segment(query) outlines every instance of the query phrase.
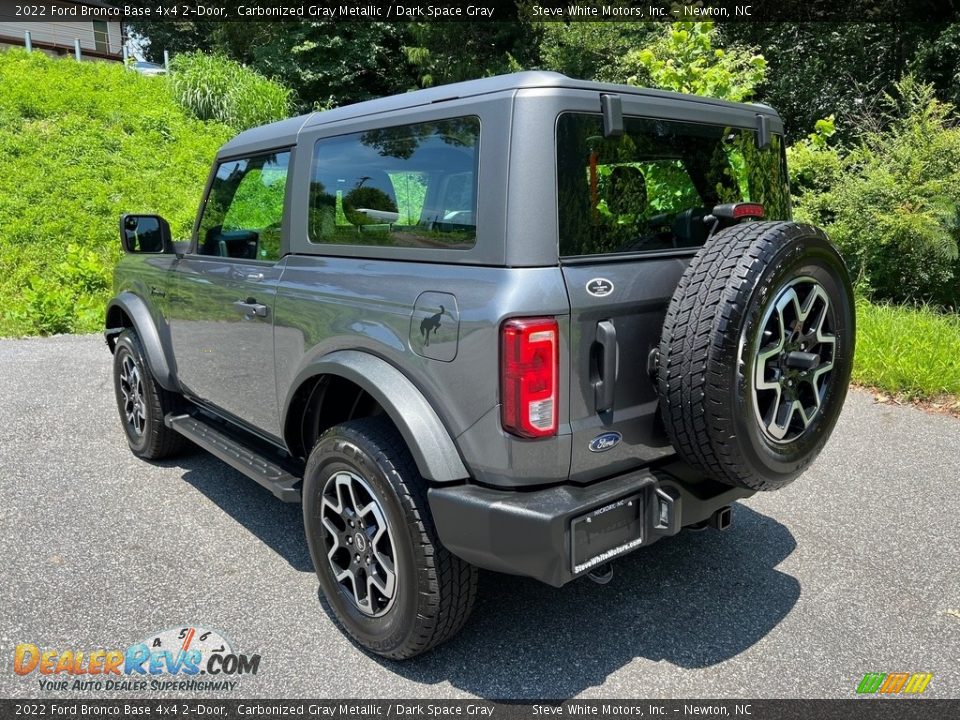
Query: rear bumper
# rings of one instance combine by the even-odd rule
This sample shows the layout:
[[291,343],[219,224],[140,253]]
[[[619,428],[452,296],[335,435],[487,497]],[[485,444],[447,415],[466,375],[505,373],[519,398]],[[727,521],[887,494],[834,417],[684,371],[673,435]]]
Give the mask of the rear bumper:
[[585,486],[564,485],[531,491],[498,490],[470,484],[429,489],[428,498],[441,542],[454,554],[481,568],[530,577],[558,587],[589,572],[593,568],[661,538],[678,533],[682,527],[709,519],[717,510],[754,492],[721,484],[697,475],[685,464],[679,461],[654,468],[646,468]]

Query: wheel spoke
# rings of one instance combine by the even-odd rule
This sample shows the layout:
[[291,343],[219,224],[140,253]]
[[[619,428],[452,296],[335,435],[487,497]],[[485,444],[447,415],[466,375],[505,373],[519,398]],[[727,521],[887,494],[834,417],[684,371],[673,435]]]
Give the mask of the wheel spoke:
[[122,413],[129,431],[136,436],[142,435],[145,431],[146,419],[146,412],[142,374],[136,362],[132,356],[125,352],[120,362],[119,387],[122,398]]
[[830,300],[825,288],[812,278],[801,277],[781,288],[765,311],[754,345],[756,349],[752,374],[754,410],[762,431],[774,443],[788,443],[800,436],[814,421],[821,410],[834,360],[836,337],[831,331],[832,321]]
[[321,523],[327,534],[326,543],[327,559],[336,581],[360,611],[374,617],[384,614],[392,605],[397,589],[397,577],[393,562],[394,552],[392,536],[383,510],[373,491],[363,478],[349,471],[339,471],[327,480],[320,505]]

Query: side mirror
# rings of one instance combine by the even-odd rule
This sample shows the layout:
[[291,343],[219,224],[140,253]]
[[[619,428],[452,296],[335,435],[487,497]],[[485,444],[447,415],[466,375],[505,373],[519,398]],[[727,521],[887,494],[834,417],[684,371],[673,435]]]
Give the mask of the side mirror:
[[158,215],[146,215],[126,214],[121,217],[120,226],[120,231],[122,246],[127,253],[143,253],[154,254],[175,252],[168,222]]

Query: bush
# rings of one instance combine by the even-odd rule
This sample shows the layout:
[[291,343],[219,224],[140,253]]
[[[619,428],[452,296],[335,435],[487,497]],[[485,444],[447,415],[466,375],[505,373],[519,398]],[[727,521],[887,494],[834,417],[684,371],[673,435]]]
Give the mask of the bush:
[[897,86],[895,96],[886,96],[882,116],[864,119],[868,127],[857,146],[845,154],[811,138],[792,148],[790,158],[797,218],[821,225],[841,248],[860,289],[875,300],[899,302],[927,302],[955,308],[960,300],[958,245],[960,238],[960,131],[949,118],[953,108],[935,99],[932,87],[905,77]]
[[195,121],[172,99],[162,78],[146,78],[117,64],[53,60],[41,54],[13,50],[0,53],[0,182],[0,335],[95,331],[101,328],[105,303],[109,299],[112,269],[120,254],[118,223],[122,212],[157,212],[169,219],[175,237],[188,237],[213,155],[232,133],[225,125]]
[[197,52],[177,55],[172,59],[168,81],[173,97],[198,119],[219,121],[237,130],[241,130],[287,118],[291,107],[291,92],[281,85],[272,81],[236,62],[220,55],[209,55]]
[[685,93],[721,98],[737,102],[749,100],[766,75],[766,59],[753,48],[734,46],[725,49],[718,47],[718,32],[713,22],[684,21],[665,24],[659,35],[646,47],[628,52],[621,64],[625,72],[632,73],[627,82]]

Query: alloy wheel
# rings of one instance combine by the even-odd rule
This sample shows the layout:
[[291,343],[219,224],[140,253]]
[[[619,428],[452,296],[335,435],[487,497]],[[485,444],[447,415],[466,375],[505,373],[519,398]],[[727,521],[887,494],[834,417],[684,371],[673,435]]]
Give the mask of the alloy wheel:
[[121,361],[120,382],[120,389],[123,399],[123,412],[128,429],[138,438],[142,436],[145,428],[146,416],[142,374],[135,360],[129,353],[125,353]]
[[397,591],[396,557],[392,535],[382,507],[367,482],[356,473],[340,469],[325,482],[321,504],[321,520],[326,532],[327,558],[336,581],[361,612],[372,617],[382,616],[389,610],[395,599]]
[[833,330],[835,322],[829,296],[822,285],[811,277],[802,277],[793,280],[781,288],[767,309],[760,327],[753,373],[753,400],[756,417],[762,432],[770,441],[782,444],[794,441],[808,429],[822,410],[834,363],[836,340]]

